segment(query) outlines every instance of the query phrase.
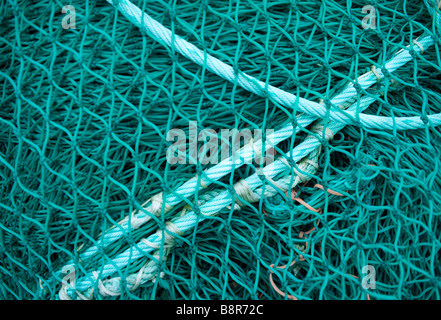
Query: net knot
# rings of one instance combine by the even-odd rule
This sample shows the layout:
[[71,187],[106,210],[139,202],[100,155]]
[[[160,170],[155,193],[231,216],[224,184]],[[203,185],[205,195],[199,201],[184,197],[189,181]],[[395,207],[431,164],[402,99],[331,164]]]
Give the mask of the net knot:
[[[316,134],[321,138],[325,137],[326,141],[329,141],[333,139],[334,137],[334,133],[331,129],[320,124],[316,124],[311,128],[311,132],[315,133]],[[325,131],[324,133],[323,135],[323,131]]]

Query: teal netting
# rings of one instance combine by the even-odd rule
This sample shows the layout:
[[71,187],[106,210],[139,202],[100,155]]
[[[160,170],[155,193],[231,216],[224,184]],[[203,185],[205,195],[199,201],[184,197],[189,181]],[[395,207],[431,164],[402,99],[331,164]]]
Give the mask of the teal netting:
[[[419,0],[365,1],[285,1],[154,1],[133,1],[140,9],[167,28],[206,53],[263,82],[306,99],[330,107],[329,101],[348,84],[376,67],[384,73],[383,79],[366,90],[357,86],[356,97],[349,97],[359,113],[392,117],[392,128],[369,128],[357,122],[328,134],[329,117],[302,124],[297,106],[286,107],[270,95],[250,93],[236,81],[228,81],[181,55],[174,46],[164,46],[115,7],[118,1],[26,1],[9,0],[0,3],[0,299],[8,299],[388,299],[440,299],[441,287],[440,253],[441,245],[441,131],[428,117],[441,112],[441,84],[440,31],[435,19],[441,12]],[[166,138],[171,129],[180,129],[189,137],[189,123],[195,120],[199,130],[245,129],[278,130],[290,124],[298,130],[274,147],[276,156],[285,159],[286,167],[271,177],[259,174],[263,184],[251,192],[240,183],[266,166],[253,162],[224,172],[216,179],[199,180],[213,164],[170,164],[166,154],[173,142]],[[208,217],[199,209],[227,189],[232,199]],[[387,72],[384,66],[399,50],[408,50],[413,58],[394,72]],[[161,192],[179,199],[169,207],[161,199],[155,216],[146,211],[146,201]],[[319,147],[297,158],[284,155],[309,138],[320,142]],[[416,116],[425,123],[420,129],[397,130],[395,118]],[[190,211],[201,219],[183,233],[166,223],[190,216]],[[199,190],[186,197],[175,190],[197,175]],[[75,14],[75,29],[65,29],[62,25],[67,14]],[[131,212],[143,212],[152,218],[137,225]],[[435,44],[425,49],[419,41],[422,35],[431,36]],[[121,220],[128,216],[137,227],[123,228]],[[151,243],[157,229],[163,241],[158,247]],[[367,4],[375,8],[369,21],[365,21]],[[121,233],[111,242],[105,235],[112,231]],[[75,10],[61,11],[69,3]],[[130,253],[123,259],[116,258],[125,251]],[[364,106],[362,97],[373,98]],[[241,195],[238,184],[247,190]]]

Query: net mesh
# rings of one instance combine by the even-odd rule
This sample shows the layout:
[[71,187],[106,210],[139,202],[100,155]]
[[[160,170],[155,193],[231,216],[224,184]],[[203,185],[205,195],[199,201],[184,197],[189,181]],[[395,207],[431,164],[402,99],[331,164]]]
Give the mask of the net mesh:
[[[427,122],[427,115],[441,112],[441,77],[440,44],[430,12],[421,1],[259,1],[133,1],[137,6],[157,21],[208,54],[264,82],[312,101],[328,101],[347,83],[371,70],[372,65],[383,66],[395,53],[409,45],[423,33],[432,34],[436,43],[373,87],[371,94],[381,93],[364,113],[391,117],[420,116],[428,123],[423,129],[400,131],[347,126],[328,142],[324,140],[317,155],[318,170],[304,182],[292,178],[287,189],[253,203],[225,207],[184,234],[175,236],[174,246],[163,246],[119,268],[110,276],[100,277],[100,268],[126,249],[135,250],[140,240],[162,229],[171,218],[184,215],[228,188],[257,171],[257,163],[240,166],[177,205],[115,241],[85,261],[79,255],[98,241],[105,233],[159,192],[168,194],[213,164],[169,164],[166,152],[174,142],[166,138],[171,129],[181,129],[189,137],[189,122],[195,121],[199,130],[246,129],[278,129],[296,120],[300,114],[268,97],[261,97],[223,79],[149,37],[106,1],[73,1],[76,29],[63,29],[65,1],[8,1],[0,3],[0,210],[0,298],[5,299],[57,299],[66,273],[56,273],[70,261],[74,261],[74,280],[97,270],[97,280],[89,291],[69,293],[71,298],[122,299],[440,299],[441,130]],[[311,126],[305,126],[274,148],[278,156],[291,150],[311,133]],[[372,28],[363,28],[367,5],[375,6],[376,20],[368,20]],[[130,275],[140,275],[132,286],[128,286]],[[274,181],[292,173],[287,169]],[[263,188],[271,188],[271,182],[265,181]]]

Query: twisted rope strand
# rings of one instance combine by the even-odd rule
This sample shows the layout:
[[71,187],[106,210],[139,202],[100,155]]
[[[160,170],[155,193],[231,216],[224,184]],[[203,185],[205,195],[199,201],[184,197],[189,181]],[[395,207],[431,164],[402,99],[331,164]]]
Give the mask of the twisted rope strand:
[[[373,84],[377,82],[377,77],[373,72],[369,73],[363,78],[349,85],[331,105],[335,108],[329,110],[318,103],[299,97],[260,81],[242,72],[236,73],[233,68],[174,34],[128,0],[120,0],[116,1],[106,0],[123,13],[125,17],[142,30],[144,30],[154,39],[165,46],[173,48],[186,57],[201,66],[205,67],[212,72],[231,82],[236,83],[245,89],[259,96],[268,96],[281,105],[293,108],[310,115],[320,118],[326,118],[346,124],[360,124],[365,128],[405,130],[427,127],[420,117],[410,117],[394,118],[346,112],[335,107],[358,93],[354,83],[356,83],[363,89],[369,88]],[[405,50],[400,50],[390,61],[386,63],[384,69],[391,73],[413,59],[410,50],[421,54],[421,46],[425,50],[434,44],[433,36],[429,35],[418,40],[419,45],[414,44],[407,46]],[[433,126],[441,125],[441,113],[428,116]],[[377,74],[383,79],[385,75],[383,70],[377,68]]]

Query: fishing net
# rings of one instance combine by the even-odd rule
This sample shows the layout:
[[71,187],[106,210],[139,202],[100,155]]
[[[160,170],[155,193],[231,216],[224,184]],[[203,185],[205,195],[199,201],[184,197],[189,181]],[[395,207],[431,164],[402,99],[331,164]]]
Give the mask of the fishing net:
[[[440,5],[434,1],[295,1],[154,1],[133,1],[140,11],[132,10],[128,1],[7,1],[0,3],[0,299],[265,299],[439,299],[441,290],[440,243],[441,232],[441,134],[438,115],[441,111]],[[261,137],[228,136],[226,145],[237,144],[252,161],[223,162],[222,130],[261,130]],[[142,24],[151,18],[170,31],[168,43],[154,24]],[[410,57],[395,70],[388,62],[404,53]],[[308,114],[303,98],[314,103],[312,110],[323,106],[324,114]],[[184,50],[179,47],[177,38],[195,46]],[[286,92],[296,97],[289,106],[282,97]],[[363,77],[373,77],[375,84],[363,86]],[[269,144],[272,132],[286,134]],[[239,77],[245,75],[255,83],[249,86]],[[273,153],[274,162],[257,160]],[[208,57],[216,58],[225,64],[210,64]],[[189,150],[202,150],[196,160]],[[344,116],[343,109],[353,110],[352,117]],[[226,160],[237,154],[230,147]],[[348,87],[356,90],[344,96]]]

